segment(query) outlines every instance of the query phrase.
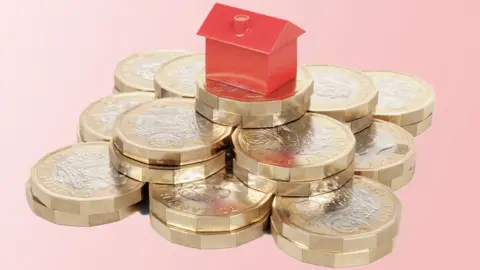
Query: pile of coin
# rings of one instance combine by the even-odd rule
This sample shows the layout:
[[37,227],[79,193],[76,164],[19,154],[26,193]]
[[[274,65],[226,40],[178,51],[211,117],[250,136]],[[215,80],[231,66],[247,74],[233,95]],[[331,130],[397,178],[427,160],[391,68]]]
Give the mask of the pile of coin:
[[33,212],[39,216],[53,223],[74,226],[93,226],[118,221],[137,211],[142,200],[142,188],[145,184],[133,180],[118,173],[111,165],[109,159],[108,142],[92,142],[72,145],[48,154],[39,161],[32,169],[30,178],[27,183],[26,188],[27,200]]
[[432,125],[432,120],[435,102],[435,94],[433,88],[424,81],[413,76],[394,72],[366,72],[366,74],[371,77],[375,85],[379,92],[379,99],[374,116],[375,118],[391,122],[400,126],[406,130],[414,136],[420,135]]
[[308,71],[302,67],[299,66],[296,79],[287,83],[268,95],[262,95],[236,87],[210,80],[205,80],[205,69],[198,74],[196,84],[196,111],[213,122],[230,126],[240,126],[246,128],[253,128],[276,127],[298,119],[307,111],[310,105],[310,97],[312,93],[313,81]]
[[119,63],[115,71],[115,93],[92,103],[81,114],[77,131],[78,143],[48,154],[35,165],[26,186],[27,199],[33,213],[56,224],[75,226],[92,226],[118,221],[136,211],[149,200],[151,225],[159,234],[172,243],[200,249],[215,249],[236,247],[262,236],[269,226],[276,245],[287,254],[303,262],[330,267],[357,266],[373,262],[392,252],[399,230],[402,205],[393,192],[408,184],[413,178],[416,165],[415,138],[431,126],[435,99],[432,87],[416,77],[392,72],[363,72],[330,65],[307,65],[298,67],[297,78],[268,95],[262,95],[205,78],[205,54],[176,50],[157,50],[134,54]]
[[110,146],[111,163],[120,172],[138,181],[151,183],[170,184],[184,183],[204,179],[225,167],[225,154],[229,144],[232,128],[213,123],[195,112],[193,99],[171,98],[155,99],[155,100],[141,104],[130,109],[118,116],[114,126],[112,142]]
[[149,190],[150,194],[150,216],[152,227],[167,240],[174,243],[200,249],[210,249],[229,248],[239,246],[255,239],[263,235],[268,225],[272,204],[273,194],[260,192],[246,186],[234,176],[227,174],[224,169],[203,180],[176,185],[168,185],[150,184]]
[[303,262],[330,267],[345,267],[358,266],[371,263],[383,257],[392,252],[395,239],[398,233],[401,216],[401,204],[390,188],[362,176],[356,176],[351,180],[349,185],[332,192],[310,197],[276,197],[273,206],[271,221],[271,231],[277,246],[287,254]]

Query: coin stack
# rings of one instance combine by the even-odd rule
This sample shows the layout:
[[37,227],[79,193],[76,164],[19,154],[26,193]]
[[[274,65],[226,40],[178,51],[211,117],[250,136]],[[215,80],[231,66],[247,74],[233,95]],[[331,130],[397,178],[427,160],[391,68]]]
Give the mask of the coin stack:
[[194,111],[194,99],[170,98],[163,98],[144,103],[124,112],[118,117],[113,130],[113,138],[110,147],[110,156],[113,166],[121,173],[138,181],[165,184],[172,184],[183,183],[203,179],[224,168],[225,164],[225,153],[230,141],[231,127],[214,124]]
[[154,85],[156,96],[157,98],[164,97],[172,97],[195,98],[195,94],[196,88],[195,83],[197,75],[205,66],[205,53],[196,53],[175,58],[164,64],[159,69],[154,78]]
[[137,105],[154,99],[154,94],[151,92],[130,92],[126,93],[122,93],[105,97],[91,104],[81,113],[80,118],[77,138],[78,142],[107,141],[111,141],[113,127],[119,114]]
[[379,99],[374,116],[375,118],[391,122],[400,126],[414,136],[418,136],[428,129],[432,124],[432,120],[435,101],[435,94],[432,86],[420,79],[410,75],[393,72],[366,72],[366,74],[371,77],[379,92]]
[[309,111],[329,116],[345,124],[350,127],[353,133],[357,133],[369,127],[373,121],[373,113],[378,100],[378,92],[372,80],[362,72],[342,67],[325,65],[306,65],[307,70],[311,73],[314,83],[313,91],[310,104]]
[[154,77],[157,72],[159,67],[165,63],[175,58],[185,55],[190,54],[190,52],[183,50],[153,50],[151,51],[138,52],[124,59],[116,66],[114,78],[114,86],[113,93],[133,92],[137,91],[154,92]]
[[299,67],[297,73],[296,80],[292,80],[270,94],[264,95],[251,92],[237,87],[206,79],[204,69],[197,75],[196,92],[196,111],[213,122],[224,125],[233,126],[240,126],[246,128],[262,128],[279,126],[298,119],[306,112],[310,105],[310,97],[312,93],[313,81],[308,71],[304,67]]
[[26,193],[28,202],[31,209],[35,214],[44,219],[56,224],[74,226],[91,226],[115,222],[120,220],[137,211],[142,200],[142,188],[144,184],[133,180],[120,174],[112,168],[109,159],[108,142],[93,142],[72,145],[48,154],[44,157],[32,168],[31,176],[26,185]]
[[310,197],[282,197],[278,196],[274,199],[271,221],[271,231],[277,246],[284,252],[302,262],[329,267],[348,267],[364,265],[375,261],[392,252],[395,239],[398,233],[401,216],[401,204],[390,188],[362,176],[355,176],[349,185],[332,192]]
[[236,247],[253,240],[263,235],[268,224],[274,195],[257,191],[246,186],[234,176],[227,174],[224,169],[203,180],[176,185],[170,185],[150,184],[150,216],[152,227],[168,241],[185,246],[201,249],[215,249]]

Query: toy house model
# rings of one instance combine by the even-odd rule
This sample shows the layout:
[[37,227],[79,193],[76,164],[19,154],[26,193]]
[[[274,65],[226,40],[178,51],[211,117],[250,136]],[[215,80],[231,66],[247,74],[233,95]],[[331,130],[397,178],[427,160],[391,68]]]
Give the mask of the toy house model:
[[297,67],[297,38],[306,32],[288,21],[216,3],[213,7],[196,35],[206,37],[206,65],[205,70],[207,79],[210,79],[262,94],[270,93],[282,85],[296,77]]

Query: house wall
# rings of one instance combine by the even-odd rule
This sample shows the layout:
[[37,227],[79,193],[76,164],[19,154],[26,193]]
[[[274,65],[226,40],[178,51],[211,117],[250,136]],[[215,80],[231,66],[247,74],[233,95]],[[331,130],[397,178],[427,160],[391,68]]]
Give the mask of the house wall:
[[297,40],[293,40],[292,42],[288,43],[284,46],[273,53],[271,55],[268,61],[268,69],[270,73],[268,81],[268,88],[275,89],[279,87],[292,79],[296,77],[297,65]]
[[206,38],[206,74],[207,78],[233,85],[254,91],[262,91],[265,87],[269,72],[268,69],[268,55],[248,49]]

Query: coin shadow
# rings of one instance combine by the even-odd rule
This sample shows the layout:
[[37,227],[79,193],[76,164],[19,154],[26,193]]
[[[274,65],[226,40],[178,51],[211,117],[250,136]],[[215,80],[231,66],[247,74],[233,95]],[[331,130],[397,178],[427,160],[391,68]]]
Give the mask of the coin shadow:
[[140,214],[145,215],[149,215],[149,194],[148,185],[145,185],[143,189],[142,190],[142,201],[138,204],[140,204],[140,208],[139,210]]

